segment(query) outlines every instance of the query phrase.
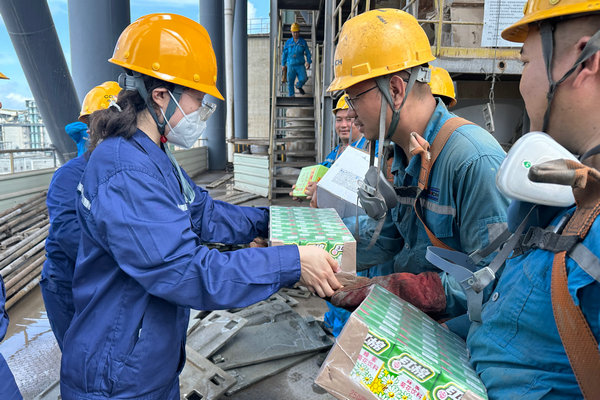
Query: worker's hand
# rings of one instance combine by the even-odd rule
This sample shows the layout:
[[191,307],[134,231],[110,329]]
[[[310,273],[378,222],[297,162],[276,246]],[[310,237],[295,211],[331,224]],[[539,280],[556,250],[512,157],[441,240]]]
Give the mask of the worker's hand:
[[341,270],[337,262],[332,258],[328,252],[316,246],[298,246],[300,256],[301,272],[300,284],[307,287],[311,291],[321,297],[331,297],[334,293],[334,291],[342,287],[334,274]]
[[248,245],[252,248],[259,247],[268,247],[268,241],[265,239],[261,237],[257,237]]
[[282,83],[286,83],[287,81],[287,66],[282,66]]
[[424,272],[417,275],[409,273],[396,273],[384,276],[379,276],[371,278],[361,277],[357,277],[354,282],[344,282],[345,286],[334,294],[329,301],[335,306],[344,308],[352,312],[368,295],[371,289],[371,285],[378,284],[397,296],[409,302],[421,310],[427,313],[438,313],[444,311],[446,307],[446,298],[444,288],[437,272]]
[[307,70],[309,69],[311,64],[307,62],[306,64],[305,62],[305,66]]
[[317,191],[316,189],[317,185],[318,184],[314,183],[314,189],[311,195],[310,200],[310,204],[309,204],[311,208],[318,208],[317,199]]
[[309,182],[306,187],[304,191],[304,192],[306,195],[308,200],[312,199],[312,197],[316,195],[317,182]]
[[289,193],[289,196],[295,201],[300,201],[300,203],[303,199],[304,198],[294,196],[293,193],[294,188],[295,190],[296,185],[294,185],[293,184],[292,189]]

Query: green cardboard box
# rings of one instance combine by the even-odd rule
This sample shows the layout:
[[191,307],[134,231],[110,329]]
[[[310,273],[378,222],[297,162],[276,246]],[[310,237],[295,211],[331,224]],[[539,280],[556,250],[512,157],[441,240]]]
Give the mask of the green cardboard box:
[[351,315],[324,363],[315,382],[339,399],[366,400],[384,399],[421,400],[480,400],[487,399],[485,388],[468,361],[468,353],[464,341],[443,327],[412,305],[375,284],[369,295]]
[[271,246],[290,244],[301,245],[316,245],[329,252],[332,257],[337,260],[343,271],[355,273],[356,269],[356,241],[334,209],[319,209],[307,207],[286,207],[270,206],[269,241]]
[[292,195],[296,197],[306,197],[306,194],[304,192],[307,186],[311,182],[318,182],[325,174],[329,169],[329,168],[322,165],[315,165],[302,168],[296,182],[294,190],[292,191]]

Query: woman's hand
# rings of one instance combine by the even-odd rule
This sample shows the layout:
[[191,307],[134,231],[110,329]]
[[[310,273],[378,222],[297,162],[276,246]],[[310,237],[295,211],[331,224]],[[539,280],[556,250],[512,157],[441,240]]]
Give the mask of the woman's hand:
[[299,282],[311,291],[321,297],[329,297],[333,295],[334,291],[342,287],[338,281],[334,274],[341,270],[337,262],[324,250],[315,246],[298,246],[300,256],[301,268],[301,277]]

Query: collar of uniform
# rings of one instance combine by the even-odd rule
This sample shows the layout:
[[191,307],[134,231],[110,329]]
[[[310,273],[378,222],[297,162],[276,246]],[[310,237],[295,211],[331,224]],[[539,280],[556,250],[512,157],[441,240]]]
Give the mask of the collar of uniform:
[[142,131],[138,129],[132,137],[133,141],[137,143],[149,157],[151,159],[155,162],[162,171],[166,171],[173,167],[169,159],[164,150],[151,140],[149,136]]
[[[453,114],[449,113],[441,99],[437,98],[437,105],[429,121],[423,134],[423,137],[431,144],[432,144],[439,131],[445,122],[450,118],[454,116]],[[420,157],[412,157],[407,166],[404,164],[404,160],[400,152],[404,153],[402,149],[399,145],[395,145],[395,152],[394,161],[392,165],[392,172],[397,171],[401,173],[404,169],[405,173],[413,177],[418,177],[420,170]]]

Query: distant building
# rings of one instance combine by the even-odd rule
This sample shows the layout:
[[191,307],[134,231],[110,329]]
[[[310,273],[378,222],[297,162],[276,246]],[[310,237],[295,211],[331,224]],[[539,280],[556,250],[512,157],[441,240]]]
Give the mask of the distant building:
[[[26,150],[47,148],[51,147],[51,142],[44,127],[43,122],[36,104],[34,100],[25,100],[26,109],[22,110],[16,110],[0,109],[0,174],[26,171],[47,168],[52,168],[56,166],[56,162],[53,152],[31,152]],[[22,148],[23,152],[3,152],[3,150],[21,150]]]
[[44,127],[43,122],[36,104],[34,100],[26,100],[26,110],[16,110],[0,109],[0,150],[23,149],[35,149],[49,147],[51,143]]

